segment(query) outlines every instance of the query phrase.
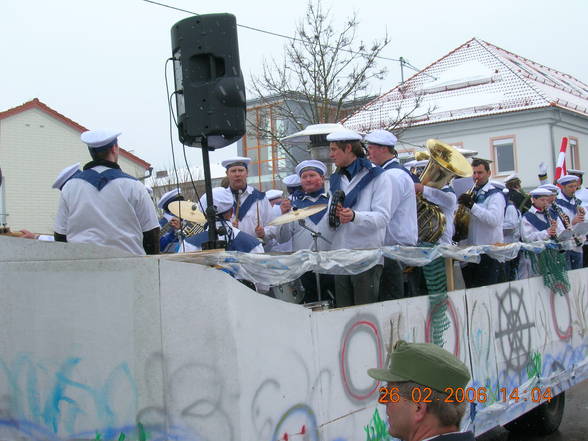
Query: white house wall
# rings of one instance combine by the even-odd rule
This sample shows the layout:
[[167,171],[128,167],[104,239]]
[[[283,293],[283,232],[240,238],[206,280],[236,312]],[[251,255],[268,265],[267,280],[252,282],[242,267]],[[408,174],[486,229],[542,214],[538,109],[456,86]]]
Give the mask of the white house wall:
[[[65,167],[77,162],[84,164],[91,160],[87,148],[80,140],[80,132],[44,112],[37,109],[30,109],[0,120],[0,164],[5,181],[6,211],[9,215],[6,221],[12,230],[26,229],[38,233],[53,233],[55,214],[56,216],[60,191],[50,188],[59,172]],[[144,169],[121,155],[120,162],[123,171],[135,176],[143,176]]]
[[[491,144],[492,138],[515,136],[515,157],[516,171],[520,176],[524,187],[533,187],[538,185],[538,164],[545,161],[549,171],[549,178],[553,177],[557,156],[563,135],[577,138],[580,151],[580,163],[588,166],[588,121],[584,118],[556,110],[536,110],[497,116],[490,116],[411,128],[401,135],[401,139],[398,146],[399,150],[413,150],[416,145],[423,145],[427,138],[436,138],[451,144],[458,144],[464,148],[479,151],[478,157],[492,159]],[[510,172],[494,175],[499,178],[505,178]]]

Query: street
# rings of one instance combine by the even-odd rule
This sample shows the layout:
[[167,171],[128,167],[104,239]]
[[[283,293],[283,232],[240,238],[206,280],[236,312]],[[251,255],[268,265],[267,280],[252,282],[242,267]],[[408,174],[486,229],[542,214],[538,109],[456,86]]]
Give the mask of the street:
[[501,427],[488,432],[476,438],[477,441],[573,441],[584,441],[588,440],[588,380],[581,383],[566,391],[566,401],[563,419],[558,431],[546,436],[533,436],[523,437],[517,434],[511,434],[505,429]]

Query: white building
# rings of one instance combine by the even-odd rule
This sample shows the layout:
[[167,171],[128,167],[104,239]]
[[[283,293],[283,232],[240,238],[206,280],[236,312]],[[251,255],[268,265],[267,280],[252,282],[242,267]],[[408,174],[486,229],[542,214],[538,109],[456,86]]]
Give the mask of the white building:
[[[399,146],[399,151],[414,151],[429,138],[436,138],[456,146],[478,151],[478,156],[492,160],[492,173],[500,179],[516,171],[521,176],[523,185],[529,187],[537,184],[538,164],[543,161],[547,164],[551,179],[563,136],[569,138],[567,167],[581,169],[588,166],[588,85],[570,76],[497,47],[489,43],[473,38],[379,98],[372,101],[343,122],[347,127],[365,132],[379,127],[399,132]],[[414,109],[413,113],[397,131],[391,126],[398,115],[404,115]]]
[[[0,167],[4,178],[0,190],[3,194],[4,207],[0,202],[0,223],[5,222],[14,231],[24,228],[31,231],[42,233],[52,233],[59,199],[59,191],[50,188],[59,172],[67,166],[79,162],[83,165],[91,160],[87,147],[80,139],[80,134],[88,129],[59,113],[35,98],[27,103],[0,113]],[[121,148],[120,150],[119,163],[123,171],[136,177],[143,177],[150,164]]]

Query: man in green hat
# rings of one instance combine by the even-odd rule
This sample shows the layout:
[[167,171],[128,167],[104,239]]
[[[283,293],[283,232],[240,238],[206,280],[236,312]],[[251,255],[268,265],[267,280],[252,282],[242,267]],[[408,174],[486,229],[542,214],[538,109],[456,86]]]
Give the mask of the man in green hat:
[[466,409],[466,402],[457,403],[455,399],[456,388],[465,388],[470,379],[470,374],[466,365],[453,355],[439,346],[427,343],[408,343],[402,340],[397,342],[390,356],[388,369],[368,369],[368,375],[377,380],[387,382],[386,387],[380,389],[380,402],[385,402],[390,435],[405,441],[474,441],[473,432],[459,432],[459,426]]

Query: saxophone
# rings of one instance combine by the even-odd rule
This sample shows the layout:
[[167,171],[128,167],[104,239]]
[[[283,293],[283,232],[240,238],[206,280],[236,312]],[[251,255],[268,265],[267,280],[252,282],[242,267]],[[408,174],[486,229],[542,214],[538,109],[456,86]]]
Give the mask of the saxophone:
[[[469,225],[471,214],[470,209],[463,205],[464,204],[459,204],[454,217],[454,221],[455,231],[452,239],[454,242],[458,242],[467,238],[469,230]],[[473,195],[476,184],[475,184],[464,194]]]

